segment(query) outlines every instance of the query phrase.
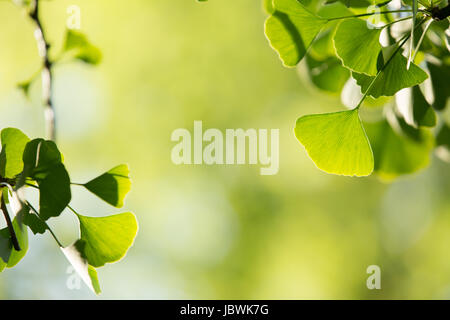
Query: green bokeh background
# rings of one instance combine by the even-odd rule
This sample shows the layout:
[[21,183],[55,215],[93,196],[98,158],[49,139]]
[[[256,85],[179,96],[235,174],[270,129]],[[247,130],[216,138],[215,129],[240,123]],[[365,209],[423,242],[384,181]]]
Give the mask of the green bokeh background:
[[[82,30],[102,51],[104,60],[97,68],[78,63],[65,63],[55,68],[55,101],[58,120],[58,141],[73,181],[82,182],[120,163],[129,163],[133,182],[132,190],[122,211],[111,208],[83,190],[73,189],[73,206],[82,214],[96,216],[131,210],[137,214],[140,229],[135,244],[122,262],[99,269],[103,293],[99,298],[176,299],[313,299],[450,298],[450,171],[448,166],[433,156],[430,168],[388,184],[374,177],[360,179],[328,175],[316,169],[292,133],[295,120],[300,115],[341,109],[339,97],[324,95],[300,80],[297,70],[284,68],[268,44],[263,33],[264,12],[258,0],[213,0],[203,3],[184,0],[95,0],[55,0],[42,2],[42,18],[55,54],[61,48],[67,17],[67,7],[74,4],[81,8]],[[180,127],[192,131],[194,120],[203,120],[203,128],[233,128],[280,129],[280,170],[276,176],[260,176],[258,166],[176,166],[171,161],[171,132]],[[31,24],[17,7],[6,1],[0,1],[0,64],[0,127],[16,126],[32,137],[44,136],[43,110],[40,106],[40,81],[31,87],[31,99],[26,99],[16,88],[16,84],[29,78],[40,66]],[[0,273],[0,299],[62,299],[97,298],[82,285],[79,290],[70,290],[66,285],[71,276],[68,263],[49,234],[34,236],[30,235],[30,250],[19,266]],[[65,245],[77,238],[76,220],[70,212],[64,212],[61,219],[50,222]],[[366,268],[373,264],[381,266],[381,290],[368,290]]]

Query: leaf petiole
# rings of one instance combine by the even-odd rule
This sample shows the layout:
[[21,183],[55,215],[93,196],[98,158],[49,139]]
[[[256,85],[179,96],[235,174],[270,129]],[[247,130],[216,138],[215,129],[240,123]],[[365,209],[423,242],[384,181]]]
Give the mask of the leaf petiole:
[[425,24],[424,30],[418,42],[416,47],[412,58],[411,61],[414,62],[416,56],[419,51],[421,45],[429,28],[431,24],[434,20],[432,18],[431,21],[430,19],[426,25]]
[[46,222],[45,220],[41,218],[37,210],[27,201],[26,203],[27,205],[34,213],[46,226],[52,236],[57,243],[59,247],[64,248],[64,247],[58,239],[53,231],[50,227]]
[[68,210],[70,210],[77,216],[81,215],[75,211],[77,210],[74,209],[69,205],[66,207],[70,209]]
[[393,21],[384,25],[379,28],[382,29],[383,29],[392,25],[398,22],[399,22],[411,19],[412,17],[413,19],[413,16],[409,16],[409,17],[402,18],[398,20]]
[[326,19],[329,21],[333,21],[336,20],[354,18],[361,17],[370,16],[378,14],[400,13],[404,12],[408,12],[409,13],[414,11],[410,10],[404,9],[405,10],[400,10],[382,11],[369,13],[359,14],[347,16],[330,18]]

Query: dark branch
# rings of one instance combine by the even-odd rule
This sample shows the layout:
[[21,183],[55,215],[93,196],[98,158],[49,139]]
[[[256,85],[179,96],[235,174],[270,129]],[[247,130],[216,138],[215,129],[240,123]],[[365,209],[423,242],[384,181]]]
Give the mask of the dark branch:
[[5,218],[10,235],[13,246],[16,251],[20,251],[21,249],[16,235],[10,218],[8,213],[5,201],[3,195],[1,198],[1,209]]
[[436,7],[437,8],[433,8],[432,15],[433,19],[438,20],[443,20],[448,17],[450,16],[450,4],[445,7],[440,9]]
[[29,12],[29,16],[35,24],[35,30],[34,35],[37,42],[38,50],[40,56],[43,62],[43,68],[41,73],[42,81],[42,97],[45,110],[45,116],[47,136],[50,140],[55,140],[56,136],[56,124],[55,113],[52,100],[52,63],[49,58],[48,51],[50,46],[46,38],[39,16],[39,0],[33,0],[31,11]]

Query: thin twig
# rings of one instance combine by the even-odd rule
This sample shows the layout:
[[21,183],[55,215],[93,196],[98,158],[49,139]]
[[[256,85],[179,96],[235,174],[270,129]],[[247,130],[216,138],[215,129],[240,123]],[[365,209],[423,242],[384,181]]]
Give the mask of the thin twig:
[[413,16],[409,16],[404,18],[403,18],[396,20],[395,20],[384,25],[378,28],[380,28],[381,29],[392,26],[393,24],[403,21],[413,18]]
[[12,223],[8,213],[5,201],[3,195],[1,198],[1,209],[5,218],[10,235],[13,246],[16,251],[20,251],[21,249]]
[[49,58],[48,51],[50,46],[46,38],[39,16],[39,8],[40,0],[33,0],[29,14],[29,17],[33,20],[35,27],[34,35],[38,46],[38,51],[43,63],[43,67],[41,72],[42,84],[42,96],[43,104],[45,109],[46,135],[50,140],[56,140],[56,120],[52,97],[52,63]]

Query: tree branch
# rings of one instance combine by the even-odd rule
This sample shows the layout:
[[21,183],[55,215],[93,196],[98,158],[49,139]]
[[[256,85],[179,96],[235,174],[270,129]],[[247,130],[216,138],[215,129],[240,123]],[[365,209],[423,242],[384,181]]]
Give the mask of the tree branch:
[[43,68],[41,72],[42,84],[42,96],[43,104],[45,109],[46,135],[50,140],[56,140],[56,120],[52,97],[52,63],[49,58],[48,51],[50,46],[46,38],[39,16],[39,0],[33,0],[29,16],[35,24],[34,36],[36,40],[38,48],[38,51],[43,63]]
[[21,249],[16,235],[10,218],[8,213],[4,198],[5,197],[1,196],[1,209],[5,218],[10,235],[13,246],[16,251],[20,251]]

